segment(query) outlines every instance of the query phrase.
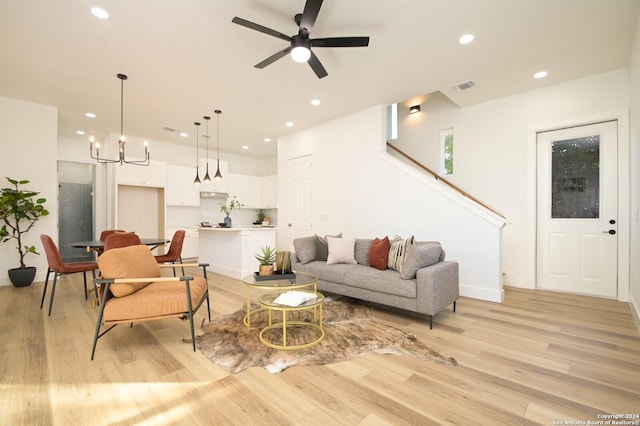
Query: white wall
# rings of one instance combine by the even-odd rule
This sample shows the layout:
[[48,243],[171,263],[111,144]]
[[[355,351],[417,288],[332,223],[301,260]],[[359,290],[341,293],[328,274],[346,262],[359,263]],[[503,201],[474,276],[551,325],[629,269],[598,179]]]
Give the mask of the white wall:
[[639,217],[640,205],[640,14],[639,14],[635,37],[629,64],[629,71],[631,106],[630,112],[631,178],[631,210],[630,255],[630,301],[634,304],[636,311],[640,317],[640,221]]
[[[25,260],[26,266],[37,266],[36,281],[43,281],[47,271],[47,262],[40,241],[40,234],[49,234],[57,242],[57,214],[58,210],[57,197],[56,161],[44,161],[56,158],[57,136],[57,108],[6,98],[0,96],[0,149],[2,153],[2,168],[0,174],[0,185],[6,188],[9,184],[4,177],[8,177],[19,180],[27,180],[31,182],[24,188],[40,192],[40,196],[47,199],[46,208],[50,211],[50,215],[42,218],[25,236],[24,244],[36,246],[41,255],[26,255]],[[7,270],[19,266],[19,257],[13,241],[0,244],[0,285],[10,285]]]
[[[495,301],[503,300],[500,272],[500,229],[409,173],[390,156],[384,152],[386,128],[385,106],[378,106],[281,138],[278,142],[278,168],[279,220],[282,225],[289,222],[287,174],[289,160],[307,154],[313,155],[312,198],[312,232],[322,235],[341,232],[346,236],[369,238],[400,235],[404,238],[414,235],[418,241],[437,240],[442,243],[448,258],[458,260],[460,265],[460,289],[462,295]],[[279,226],[278,231],[278,249],[290,249],[291,239],[288,226]]]
[[[613,71],[464,108],[453,107],[440,99],[433,107],[428,102],[421,113],[406,117],[400,121],[399,140],[395,142],[397,146],[434,170],[438,170],[439,152],[438,132],[442,129],[454,127],[454,174],[446,178],[506,217],[509,223],[503,230],[502,265],[506,284],[531,288],[536,284],[531,265],[535,260],[535,218],[535,169],[535,140],[530,139],[532,129],[551,128],[555,125],[576,125],[584,120],[607,116],[610,111],[626,111],[629,107],[629,90],[627,69]],[[628,224],[629,211],[622,211],[618,221]],[[628,144],[628,135],[622,134],[619,138]]]

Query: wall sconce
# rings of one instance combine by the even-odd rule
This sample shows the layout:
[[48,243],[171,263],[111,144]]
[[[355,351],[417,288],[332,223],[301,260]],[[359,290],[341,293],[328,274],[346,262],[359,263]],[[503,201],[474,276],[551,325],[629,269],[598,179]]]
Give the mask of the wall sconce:
[[412,114],[420,112],[420,105],[414,105],[409,108],[409,114]]

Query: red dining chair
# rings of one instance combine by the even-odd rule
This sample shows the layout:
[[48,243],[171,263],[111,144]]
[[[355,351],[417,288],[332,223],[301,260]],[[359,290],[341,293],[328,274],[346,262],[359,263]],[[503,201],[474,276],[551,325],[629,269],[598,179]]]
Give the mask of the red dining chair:
[[50,236],[44,234],[40,237],[47,257],[48,267],[40,308],[42,309],[48,285],[50,273],[54,272],[53,284],[51,292],[48,315],[50,316],[58,277],[64,275],[83,272],[84,280],[84,285],[85,299],[88,298],[86,274],[87,271],[91,271],[95,280],[95,270],[99,268],[97,262],[93,261],[73,262],[65,263],[55,243]]
[[[175,264],[176,262],[181,264],[183,263],[181,255],[183,245],[185,237],[185,230],[177,230],[174,234],[171,240],[169,249],[167,253],[163,255],[156,255],[155,258],[158,263],[170,263]],[[176,276],[175,268],[172,268],[174,276]],[[182,275],[185,276],[184,268],[182,268]]]
[[[117,233],[123,233],[127,232],[124,230],[111,229],[107,230],[103,230],[101,233],[100,237],[100,241],[105,241],[107,237],[108,236]],[[104,248],[98,248],[97,251],[99,257],[104,251]]]
[[142,244],[140,239],[138,235],[133,232],[119,232],[117,233],[113,233],[107,236],[104,241],[104,251],[115,248],[119,248],[134,245],[138,245]]

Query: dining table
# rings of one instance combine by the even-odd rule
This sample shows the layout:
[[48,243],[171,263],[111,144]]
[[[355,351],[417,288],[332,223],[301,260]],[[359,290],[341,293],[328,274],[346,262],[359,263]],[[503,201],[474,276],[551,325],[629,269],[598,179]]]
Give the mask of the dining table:
[[[81,248],[85,248],[87,252],[94,251],[98,251],[104,248],[105,241],[101,240],[88,240],[84,241],[71,242],[70,247]],[[170,240],[165,238],[140,238],[141,244],[151,247],[150,248],[151,251],[162,245],[164,245],[170,242]]]

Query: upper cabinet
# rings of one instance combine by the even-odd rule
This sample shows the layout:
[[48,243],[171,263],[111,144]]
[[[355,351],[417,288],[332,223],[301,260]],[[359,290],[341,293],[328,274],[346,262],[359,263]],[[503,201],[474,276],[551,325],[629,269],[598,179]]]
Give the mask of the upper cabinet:
[[153,161],[147,166],[143,166],[128,164],[121,165],[117,164],[114,165],[114,169],[116,177],[116,181],[118,184],[138,186],[144,186],[164,188],[167,180],[167,168],[166,163]]
[[[210,192],[229,193],[229,188],[228,165],[227,161],[220,160],[220,171],[222,175],[222,180],[213,180],[214,176],[217,170],[217,159],[208,158],[208,165],[209,175],[212,180],[208,183],[202,182],[199,190],[203,192]],[[207,167],[207,158],[201,158],[199,171],[200,179],[204,179]]]
[[176,206],[200,206],[200,186],[194,184],[193,181],[195,177],[195,168],[175,166],[167,166],[166,201],[167,205]]
[[277,208],[276,191],[276,175],[266,176],[263,177],[250,175],[236,174],[231,173],[229,176],[229,196],[236,196],[237,200],[243,205],[243,208],[253,208],[258,209]]

